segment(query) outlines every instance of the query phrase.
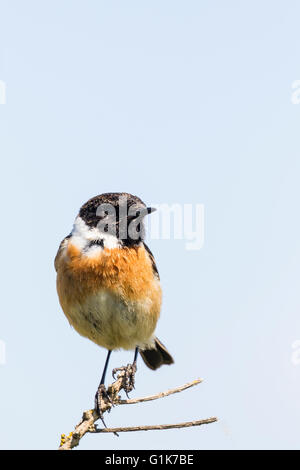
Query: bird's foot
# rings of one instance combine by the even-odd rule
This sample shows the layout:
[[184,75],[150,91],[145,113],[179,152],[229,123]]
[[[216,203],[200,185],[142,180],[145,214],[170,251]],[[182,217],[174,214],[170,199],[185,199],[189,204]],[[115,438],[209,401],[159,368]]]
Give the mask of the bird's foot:
[[[111,398],[109,394],[106,389],[104,384],[100,384],[97,391],[95,395],[95,409],[99,416],[102,421],[103,425],[106,427],[103,416],[102,405],[103,403],[108,402],[111,406],[109,407],[113,406],[113,403]],[[110,407],[109,410],[110,412]]]
[[112,373],[114,380],[115,378],[115,374],[120,371],[121,372],[125,372],[124,376],[123,385],[123,389],[124,389],[127,396],[129,399],[128,393],[132,391],[135,387],[135,374],[137,369],[136,362],[132,363],[134,364],[129,364],[126,366],[121,367],[113,369]]

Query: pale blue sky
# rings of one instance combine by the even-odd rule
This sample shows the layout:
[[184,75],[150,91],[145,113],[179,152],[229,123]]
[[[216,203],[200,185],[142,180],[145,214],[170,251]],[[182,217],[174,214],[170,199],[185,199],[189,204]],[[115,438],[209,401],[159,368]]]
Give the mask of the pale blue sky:
[[[0,448],[57,448],[60,434],[70,432],[82,413],[92,405],[106,353],[71,329],[59,306],[56,293],[53,260],[60,240],[69,233],[80,205],[90,197],[106,191],[127,191],[141,197],[147,203],[203,203],[205,207],[205,244],[201,251],[186,251],[184,241],[149,241],[160,271],[165,298],[157,333],[175,357],[175,365],[153,373],[140,362],[133,397],[155,393],[202,376],[206,381],[196,389],[156,402],[115,409],[106,419],[108,426],[168,423],[218,415],[220,422],[201,428],[160,432],[86,436],[79,447],[83,449],[164,448],[177,449],[299,448],[300,392],[300,366],[292,364],[292,343],[300,338],[300,228],[299,209],[300,145],[299,140],[300,106],[291,104],[292,82],[300,78],[299,1],[112,1],[0,1],[0,77],[7,85],[7,104],[0,105],[1,203],[1,304],[0,339],[6,343],[6,365],[0,365]],[[111,368],[130,362],[131,353],[118,352],[113,355]]]

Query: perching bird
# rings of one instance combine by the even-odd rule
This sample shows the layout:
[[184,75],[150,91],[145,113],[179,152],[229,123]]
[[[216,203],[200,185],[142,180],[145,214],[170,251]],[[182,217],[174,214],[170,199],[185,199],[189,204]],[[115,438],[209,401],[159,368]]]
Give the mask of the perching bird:
[[126,393],[133,389],[138,351],[147,366],[154,370],[165,364],[173,364],[173,359],[165,347],[156,337],[154,333],[160,313],[162,295],[158,271],[152,254],[144,241],[145,232],[143,218],[155,210],[147,207],[139,198],[127,193],[106,193],[88,200],[80,209],[71,233],[61,243],[55,259],[55,266],[57,273],[57,290],[61,306],[68,320],[80,335],[84,336],[108,350],[107,358],[102,376],[95,398],[95,407],[101,416],[100,406],[102,397],[107,394],[104,384],[109,358],[112,351],[121,348],[135,351],[133,364],[120,369],[125,369],[127,382]]

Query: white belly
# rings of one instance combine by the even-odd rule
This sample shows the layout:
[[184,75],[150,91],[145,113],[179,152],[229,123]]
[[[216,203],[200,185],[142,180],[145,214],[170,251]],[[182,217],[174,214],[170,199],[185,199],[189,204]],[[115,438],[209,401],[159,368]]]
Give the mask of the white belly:
[[103,290],[98,293],[90,296],[83,303],[71,305],[65,313],[71,324],[79,334],[88,338],[97,344],[108,349],[116,349],[120,348],[129,349],[133,349],[137,346],[143,347],[153,345],[153,335],[156,322],[150,314],[151,302],[151,298],[146,298],[142,301],[134,301],[126,302],[120,297],[106,290]]

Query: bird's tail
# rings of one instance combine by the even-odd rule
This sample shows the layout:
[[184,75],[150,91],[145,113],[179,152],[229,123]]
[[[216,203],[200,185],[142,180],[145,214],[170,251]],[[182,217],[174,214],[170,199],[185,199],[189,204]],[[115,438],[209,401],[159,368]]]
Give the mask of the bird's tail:
[[145,363],[150,369],[155,370],[165,363],[169,365],[175,363],[172,357],[164,345],[160,342],[158,338],[155,338],[155,342],[154,347],[150,349],[140,350],[140,354],[142,357]]

